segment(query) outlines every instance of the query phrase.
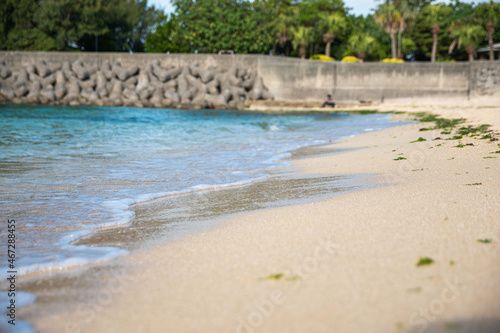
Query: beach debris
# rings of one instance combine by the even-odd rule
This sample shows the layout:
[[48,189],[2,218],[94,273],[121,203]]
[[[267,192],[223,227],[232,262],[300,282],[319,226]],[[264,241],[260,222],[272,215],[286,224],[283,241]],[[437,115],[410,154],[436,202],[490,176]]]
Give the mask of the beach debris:
[[401,160],[405,160],[408,158],[402,157],[401,156],[393,160],[397,161]]
[[468,184],[464,184],[467,186],[478,186],[483,184],[481,183],[472,183]]
[[104,61],[98,66],[77,60],[72,63],[66,61],[61,64],[51,64],[42,60],[35,62],[24,68],[9,68],[0,60],[0,102],[63,105],[88,105],[154,107],[158,108],[167,107],[196,109],[207,108],[230,109],[242,109],[246,100],[267,100],[274,99],[260,76],[254,71],[234,65],[204,68],[196,62],[186,66],[171,66],[166,60],[163,64],[157,60],[143,65]]
[[433,264],[434,262],[434,260],[428,257],[420,257],[418,262],[416,264],[417,267],[423,266],[427,266]]

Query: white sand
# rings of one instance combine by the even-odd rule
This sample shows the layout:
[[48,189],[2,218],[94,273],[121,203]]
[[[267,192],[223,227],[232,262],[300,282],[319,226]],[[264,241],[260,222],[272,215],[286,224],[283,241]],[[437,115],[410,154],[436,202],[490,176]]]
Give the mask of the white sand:
[[[499,332],[500,323],[500,154],[489,154],[500,149],[497,142],[467,138],[461,141],[475,145],[456,149],[457,141],[431,141],[438,136],[444,137],[439,130],[419,132],[423,124],[413,124],[365,134],[345,140],[334,146],[341,148],[361,148],[343,154],[296,161],[299,172],[340,175],[345,174],[375,174],[373,182],[392,185],[340,195],[322,202],[249,213],[224,222],[216,229],[192,235],[149,251],[136,252],[127,259],[133,273],[126,277],[126,292],[112,293],[106,307],[87,320],[79,322],[75,313],[59,314],[37,320],[34,324],[40,332],[62,332],[70,324],[84,332],[431,332]],[[456,107],[443,108],[393,104],[383,108],[394,110],[430,110],[451,117],[464,117],[475,123],[490,123],[500,133],[500,108]],[[416,267],[419,257],[430,257],[435,261],[431,266]],[[272,274],[284,274],[278,279],[264,279]],[[477,239],[493,239],[491,244],[479,243]],[[409,143],[419,137],[427,138],[425,142]],[[408,160],[394,161],[400,155]]]

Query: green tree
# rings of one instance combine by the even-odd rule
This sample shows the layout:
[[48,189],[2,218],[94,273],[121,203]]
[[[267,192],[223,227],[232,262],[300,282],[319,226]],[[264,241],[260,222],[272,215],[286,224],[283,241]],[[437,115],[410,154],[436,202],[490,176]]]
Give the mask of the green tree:
[[378,46],[377,40],[372,36],[365,32],[360,31],[358,32],[352,33],[349,37],[347,42],[348,46],[347,51],[344,55],[354,54],[360,59],[364,61],[368,54],[372,54],[376,50]]
[[188,46],[185,39],[183,37],[181,28],[177,20],[176,16],[171,14],[170,16],[163,16],[160,24],[156,26],[155,30],[149,33],[146,38],[145,47],[148,52],[163,53],[167,52],[174,53],[182,53],[189,52]]
[[325,54],[330,57],[331,51],[331,45],[337,35],[342,34],[346,31],[347,27],[347,20],[345,14],[339,12],[335,12],[331,14],[326,14],[322,15],[321,20],[320,27],[323,32],[323,40],[326,44],[325,49]]
[[102,51],[144,51],[143,42],[147,34],[158,21],[160,13],[156,8],[147,6],[147,0],[81,0],[77,1],[69,0],[6,0],[0,4],[0,12],[3,16],[0,20],[0,48],[12,50],[79,50],[92,51],[98,49]]
[[278,1],[275,5],[273,14],[275,19],[274,21],[275,31],[276,36],[278,39],[278,43],[281,48],[285,50],[285,55],[289,56],[290,51],[288,46],[292,36],[291,30],[295,27],[298,16],[298,6],[293,5],[291,1],[286,0],[284,1]]
[[190,52],[195,51],[205,53],[215,53],[221,50],[232,50],[237,53],[267,53],[272,45],[274,40],[273,36],[274,32],[272,13],[261,1],[252,2],[245,0],[206,0],[202,1],[184,0],[174,0],[173,3],[176,8],[175,14]]
[[292,42],[294,49],[297,49],[300,57],[302,59],[306,59],[307,47],[311,41],[311,37],[309,29],[303,26],[300,26],[300,27],[292,29],[293,38],[293,42]]
[[485,33],[484,29],[478,25],[465,25],[455,28],[452,32],[452,36],[455,40],[450,47],[450,54],[456,44],[460,49],[462,44],[464,45],[470,62],[474,61],[474,58],[476,54],[476,49],[483,37]]
[[443,22],[447,16],[451,12],[451,8],[446,6],[441,5],[430,5],[424,8],[421,13],[423,17],[423,20],[428,27],[430,27],[433,40],[432,46],[431,61],[432,63],[436,61],[436,57],[438,44],[438,37],[440,30],[439,22]]
[[415,3],[412,3],[411,0],[396,0],[395,5],[399,14],[399,18],[397,22],[398,37],[397,46],[397,56],[402,59],[402,43],[403,45],[402,36],[403,32],[405,31],[409,23],[414,21],[417,15],[418,11]]
[[[297,2],[299,10],[297,25],[309,28],[311,38],[310,49],[311,54],[323,52],[319,50],[327,48],[323,38],[324,30],[323,32],[320,26],[321,22],[320,17],[338,12],[347,15],[347,13],[343,0],[303,0]],[[341,56],[343,52],[341,43],[345,36],[337,36],[336,40],[331,44],[335,44],[335,52],[337,57]]]
[[90,1],[81,1],[77,2],[69,0],[57,0],[55,1],[41,1],[40,6],[34,16],[38,28],[53,39],[56,45],[57,50],[63,50],[71,48],[80,49],[78,41],[86,34],[95,34],[95,24],[94,20],[90,21],[88,19],[96,14],[97,9],[90,7]]
[[[447,16],[442,16],[437,22],[439,28],[439,32],[437,36],[436,61],[443,60],[467,60],[468,56],[465,52],[454,51],[449,54],[449,47],[453,40],[451,32],[455,26],[466,24],[473,24],[473,13],[474,7],[471,3],[466,3],[456,0],[446,5],[441,4],[441,6],[449,8],[449,12]],[[427,5],[420,9],[414,25],[409,31],[409,36],[414,42],[415,46],[415,50],[412,54],[412,59],[419,61],[430,61],[432,56],[433,37],[432,32],[432,26],[434,22],[430,23],[426,17]]]
[[32,50],[44,45],[44,43],[38,43],[42,40],[51,44],[48,48],[53,48],[53,43],[49,42],[46,35],[39,31],[29,32],[29,30],[36,28],[36,24],[34,21],[34,14],[37,10],[39,5],[39,1],[29,0],[2,0],[0,3],[0,49],[14,50],[18,47],[24,47],[22,48]]
[[500,4],[495,2],[491,1],[488,3],[482,3],[477,6],[474,11],[475,16],[483,23],[486,29],[489,47],[490,48],[489,57],[490,61],[494,61],[493,42],[493,35],[495,31],[495,25],[499,23],[500,19]]
[[398,29],[399,21],[401,15],[393,4],[383,3],[378,6],[375,12],[375,18],[379,25],[383,27],[385,31],[389,34],[391,41],[391,52],[392,58],[396,58],[396,42],[395,35]]
[[3,43],[2,49],[13,50],[38,51],[54,51],[58,49],[55,40],[36,28],[26,30],[22,29],[15,28],[10,30],[7,40]]
[[[367,15],[366,17],[360,16],[354,16],[350,15],[349,18],[352,23],[352,29],[349,36],[358,34],[361,33],[365,33],[375,38],[376,42],[376,47],[370,52],[366,53],[366,60],[378,60],[388,56],[391,52],[390,48],[391,42],[389,36],[385,31],[376,21],[373,15]],[[349,52],[349,46],[346,51]],[[349,53],[344,53],[345,56]]]

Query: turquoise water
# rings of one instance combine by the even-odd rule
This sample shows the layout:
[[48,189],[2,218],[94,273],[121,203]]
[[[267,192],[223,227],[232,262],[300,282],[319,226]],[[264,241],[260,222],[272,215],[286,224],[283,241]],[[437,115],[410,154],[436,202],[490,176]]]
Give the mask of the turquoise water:
[[[129,205],[164,196],[232,185],[243,185],[269,177],[265,170],[288,163],[282,159],[294,148],[324,143],[364,132],[386,128],[395,125],[386,115],[311,114],[282,115],[233,111],[190,111],[159,109],[142,109],[123,107],[55,107],[0,105],[0,196],[0,214],[4,220],[15,219],[17,223],[17,268],[20,274],[38,271],[57,269],[111,259],[127,253],[124,249],[70,245],[71,242],[100,228],[128,224],[134,217]],[[6,239],[6,227],[1,231],[1,239]]]

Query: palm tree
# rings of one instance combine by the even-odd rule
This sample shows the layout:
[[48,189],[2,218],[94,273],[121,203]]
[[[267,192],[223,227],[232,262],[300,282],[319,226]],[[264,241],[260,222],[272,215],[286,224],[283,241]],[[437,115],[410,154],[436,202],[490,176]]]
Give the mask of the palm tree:
[[297,28],[292,28],[291,30],[293,37],[292,46],[293,44],[294,49],[298,49],[299,57],[300,55],[301,59],[305,59],[307,47],[311,41],[310,31],[309,28],[303,27],[305,26],[301,26]]
[[326,44],[325,51],[326,56],[330,56],[331,45],[337,35],[342,33],[346,30],[347,26],[347,20],[344,14],[340,12],[335,12],[331,14],[322,15],[320,25],[321,29],[326,32],[323,35],[323,39]]
[[275,11],[277,19],[276,20],[276,35],[278,39],[279,44],[282,48],[286,46],[285,51],[285,55],[288,56],[289,54],[287,43],[291,38],[291,30],[295,23],[298,12],[298,8],[292,6],[288,1],[284,1],[284,3],[278,4],[276,6]]
[[475,7],[474,12],[476,16],[482,20],[485,24],[486,29],[488,38],[488,42],[490,50],[489,55],[490,61],[494,61],[493,42],[493,34],[495,31],[494,27],[500,20],[500,3],[494,3],[490,0],[490,3],[482,3]]
[[462,44],[464,45],[469,58],[470,62],[474,61],[474,58],[476,53],[475,51],[481,40],[484,35],[484,30],[481,26],[477,25],[466,25],[459,27],[452,31],[452,37],[455,38],[454,42],[450,45],[449,53],[451,54],[455,45],[458,45],[458,48],[460,48]]
[[357,32],[352,34],[351,34],[347,42],[348,46],[348,53],[354,53],[360,59],[364,61],[368,53],[372,53],[376,49],[377,43],[376,39],[372,36],[365,32]]
[[431,62],[434,63],[436,60],[437,49],[438,41],[438,37],[440,30],[439,22],[444,21],[444,17],[451,12],[451,8],[449,7],[437,4],[438,5],[429,5],[424,8],[421,13],[423,16],[423,20],[426,25],[431,27],[431,31],[433,39],[431,58]]
[[402,35],[408,24],[410,22],[416,18],[417,14],[417,10],[416,6],[411,3],[407,0],[396,0],[395,3],[396,7],[400,14],[397,23],[398,36],[397,51],[397,56],[402,59],[402,54],[401,50],[402,46]]
[[391,48],[392,58],[396,58],[396,44],[395,35],[397,31],[400,14],[393,4],[384,3],[379,5],[375,12],[375,19],[378,24],[383,27],[386,32],[390,35],[391,41]]

